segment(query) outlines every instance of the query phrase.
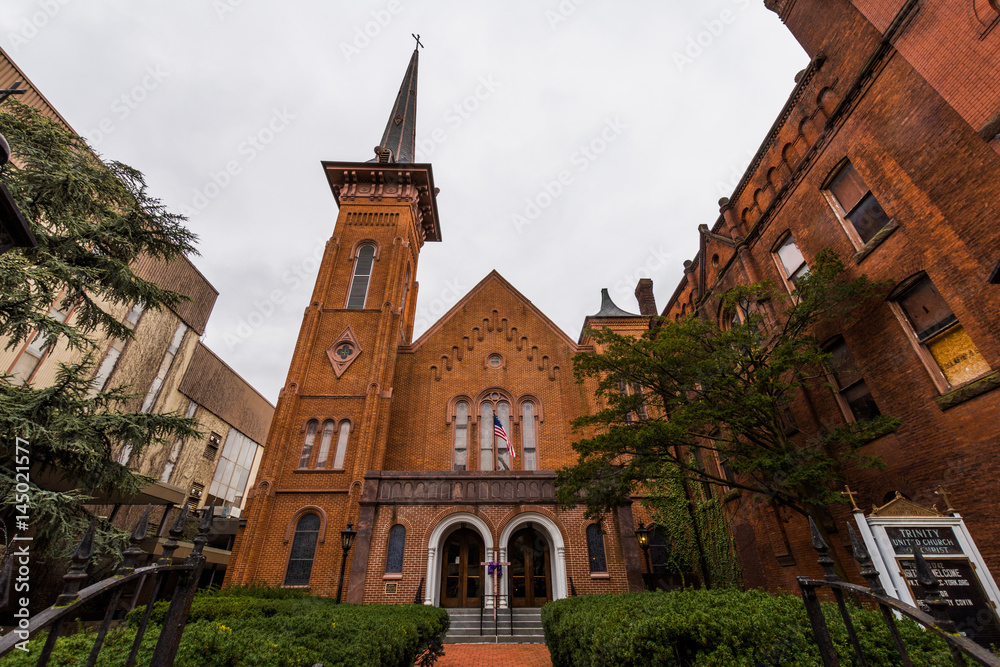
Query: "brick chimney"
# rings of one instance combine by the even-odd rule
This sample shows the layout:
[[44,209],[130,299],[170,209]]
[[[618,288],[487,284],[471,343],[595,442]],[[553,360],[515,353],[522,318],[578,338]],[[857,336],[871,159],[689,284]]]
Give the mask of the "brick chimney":
[[634,293],[639,305],[641,315],[648,315],[653,316],[657,315],[657,311],[653,291],[653,280],[646,278],[639,280]]

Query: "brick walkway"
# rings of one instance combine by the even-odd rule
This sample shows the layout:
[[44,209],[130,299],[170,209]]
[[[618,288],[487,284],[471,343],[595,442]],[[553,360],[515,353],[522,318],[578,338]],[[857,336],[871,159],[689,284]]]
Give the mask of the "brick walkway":
[[544,644],[444,644],[445,655],[436,663],[436,667],[552,667],[549,651]]

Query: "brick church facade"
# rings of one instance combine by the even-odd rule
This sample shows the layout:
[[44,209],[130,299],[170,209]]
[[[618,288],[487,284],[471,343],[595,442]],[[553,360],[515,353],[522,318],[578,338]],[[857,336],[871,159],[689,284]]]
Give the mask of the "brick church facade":
[[[599,525],[585,520],[583,509],[558,509],[554,494],[554,470],[575,462],[569,421],[593,409],[593,388],[579,387],[572,376],[572,355],[593,348],[586,334],[574,342],[496,271],[489,274],[419,339],[411,341],[417,292],[416,271],[422,245],[442,240],[431,165],[413,163],[418,53],[414,52],[375,159],[369,162],[328,162],[323,165],[340,210],[301,329],[287,380],[282,392],[228,583],[258,583],[308,587],[313,594],[335,596],[342,555],[340,532],[350,520],[356,523],[357,537],[346,564],[344,600],[354,602],[420,602],[445,606],[479,606],[481,592],[493,592],[480,563],[495,560],[512,563],[501,580],[515,606],[534,606],[575,593],[608,593],[642,589],[641,568],[631,508],[625,507]],[[606,295],[601,311],[586,322],[636,333],[646,328],[656,305],[647,304],[645,316],[619,310]],[[516,456],[494,432],[498,418]]]
[[[442,240],[431,165],[413,163],[417,55],[415,51],[374,161],[323,163],[340,210],[303,323],[226,582],[305,586],[314,594],[335,596],[341,561],[340,530],[355,520],[358,538],[346,561],[345,600],[478,606],[478,596],[487,586],[480,563],[497,556],[511,565],[503,587],[517,605],[535,606],[567,595],[641,590],[644,569],[633,531],[642,511],[625,506],[598,525],[585,520],[582,509],[559,509],[554,500],[554,470],[575,462],[569,421],[594,409],[593,387],[573,380],[571,356],[594,347],[585,332],[575,343],[495,271],[417,340],[412,340],[419,252],[424,243]],[[766,280],[793,290],[795,278],[824,247],[836,251],[852,276],[864,274],[894,285],[886,301],[842,329],[819,332],[839,367],[827,386],[804,392],[790,408],[803,444],[829,424],[855,420],[874,410],[903,419],[899,429],[864,446],[865,453],[880,456],[887,469],[844,471],[862,508],[884,504],[898,492],[924,506],[945,509],[941,489],[964,517],[990,568],[1000,573],[997,417],[1000,411],[1000,230],[1000,6],[993,0],[765,0],[812,58],[744,175],[712,224],[701,225],[700,247],[661,314],[671,319],[698,315],[726,326],[735,315],[722,310],[718,294],[733,285]],[[804,520],[729,492],[724,499],[748,587],[795,590],[795,575],[818,573]],[[656,312],[650,283],[637,288],[640,315],[623,311],[606,299],[584,325],[639,334]],[[853,520],[848,505],[831,508],[829,528],[841,562],[850,564],[846,522]],[[498,415],[518,455],[512,460],[493,434],[493,415]]]

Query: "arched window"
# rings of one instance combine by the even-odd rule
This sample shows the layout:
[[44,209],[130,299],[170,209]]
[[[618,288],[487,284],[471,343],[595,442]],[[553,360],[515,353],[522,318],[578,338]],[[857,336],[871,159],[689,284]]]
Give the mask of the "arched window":
[[335,426],[335,424],[331,419],[323,423],[322,435],[320,448],[317,456],[316,467],[321,469],[327,467],[329,453]]
[[354,309],[360,309],[364,308],[371,275],[375,252],[375,246],[371,244],[366,244],[359,247],[347,303],[347,308]]
[[320,517],[313,513],[307,513],[300,518],[297,524],[290,555],[284,583],[285,586],[305,586],[309,584],[312,567],[321,524]]
[[306,434],[298,468],[308,468],[311,460],[314,442],[318,428],[318,422],[315,420],[310,420],[307,425]]
[[481,403],[480,410],[480,470],[511,470],[510,456],[506,445],[500,437],[495,435],[494,426],[494,415],[497,416],[508,438],[510,438],[510,405],[498,392],[494,392]]
[[586,529],[589,560],[591,573],[606,573],[607,569],[604,543],[603,532],[598,524],[590,524]]
[[537,470],[536,439],[535,408],[533,403],[529,401],[525,401],[522,405],[522,422],[521,426],[523,463],[522,464],[524,470]]
[[468,455],[467,449],[468,441],[468,402],[462,401],[456,404],[455,413],[454,454],[454,470],[466,470]]
[[350,431],[351,425],[349,421],[342,421],[340,427],[337,446],[334,461],[334,469],[343,469],[347,443]]
[[402,574],[406,530],[404,526],[397,524],[390,529],[388,540],[386,567],[385,572],[388,574]]

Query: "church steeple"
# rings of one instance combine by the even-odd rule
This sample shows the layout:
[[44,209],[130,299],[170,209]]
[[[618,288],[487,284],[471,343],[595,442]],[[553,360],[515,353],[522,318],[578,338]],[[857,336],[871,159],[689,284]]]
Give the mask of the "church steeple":
[[375,148],[377,162],[384,163],[394,162],[401,163],[410,163],[414,161],[415,149],[417,87],[418,49],[415,48],[410,60],[379,146]]

